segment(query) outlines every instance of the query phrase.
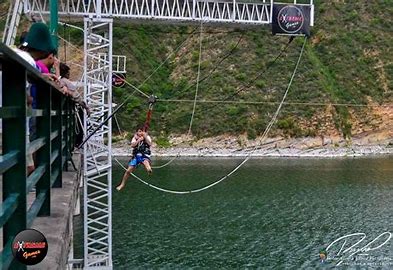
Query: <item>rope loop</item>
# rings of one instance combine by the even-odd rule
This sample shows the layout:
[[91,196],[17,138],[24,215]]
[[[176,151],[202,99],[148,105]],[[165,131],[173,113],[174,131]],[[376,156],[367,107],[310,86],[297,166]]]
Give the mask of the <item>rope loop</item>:
[[[153,185],[142,179],[138,176],[134,174],[131,174],[133,177],[142,183],[154,189],[167,193],[182,195],[186,194],[197,193],[211,188],[227,179],[238,170],[250,159],[252,155],[258,147],[257,144],[252,151],[247,155],[245,159],[228,173],[224,176],[214,182],[210,184],[197,189],[184,191],[171,190],[163,188]],[[305,36],[304,42],[299,55],[298,59],[287,87],[285,92],[280,103],[273,116],[266,128],[262,136],[261,142],[266,138],[272,127],[276,121],[280,111],[285,102],[285,100],[288,94],[299,66],[305,47],[307,39]],[[117,163],[124,169],[127,170],[116,158],[114,158]]]

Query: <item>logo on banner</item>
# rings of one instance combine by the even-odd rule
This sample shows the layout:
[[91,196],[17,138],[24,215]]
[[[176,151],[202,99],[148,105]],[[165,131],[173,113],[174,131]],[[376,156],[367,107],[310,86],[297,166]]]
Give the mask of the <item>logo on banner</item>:
[[40,232],[36,230],[32,229],[27,229],[18,233],[14,239],[12,243],[12,253],[14,257],[20,262],[26,265],[33,265],[37,264],[43,260],[47,254],[48,248],[48,244],[46,239],[44,235]]
[[295,5],[277,4],[273,4],[272,29],[272,34],[291,35],[303,35],[310,36],[310,25],[311,7],[306,5]]
[[124,87],[126,83],[125,76],[125,74],[121,73],[113,73],[112,78],[112,86],[115,87]]
[[284,6],[279,12],[277,17],[277,21],[280,28],[285,32],[289,34],[293,34],[296,33],[302,29],[305,19],[304,15],[301,9],[295,6]]

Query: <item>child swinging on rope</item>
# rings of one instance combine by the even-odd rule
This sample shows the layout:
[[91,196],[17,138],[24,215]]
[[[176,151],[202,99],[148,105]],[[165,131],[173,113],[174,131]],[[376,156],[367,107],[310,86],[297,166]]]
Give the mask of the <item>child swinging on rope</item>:
[[121,183],[115,188],[119,191],[122,190],[125,186],[127,180],[131,173],[135,171],[135,170],[139,164],[143,164],[147,172],[150,174],[152,173],[151,162],[150,156],[151,154],[150,148],[152,144],[152,140],[150,136],[149,136],[147,132],[149,125],[151,117],[152,108],[155,101],[155,97],[151,97],[149,100],[149,109],[146,121],[143,127],[138,128],[131,141],[131,146],[133,149],[132,157],[128,164],[128,169],[124,174]]

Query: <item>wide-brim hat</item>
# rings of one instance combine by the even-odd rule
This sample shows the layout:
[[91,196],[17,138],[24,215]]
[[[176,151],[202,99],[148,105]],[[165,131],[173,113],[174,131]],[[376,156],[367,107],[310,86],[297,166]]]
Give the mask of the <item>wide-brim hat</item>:
[[35,23],[33,24],[32,24],[29,30],[24,43],[23,46],[47,53],[54,53],[57,51],[55,46],[51,38],[50,32],[48,26],[43,23]]

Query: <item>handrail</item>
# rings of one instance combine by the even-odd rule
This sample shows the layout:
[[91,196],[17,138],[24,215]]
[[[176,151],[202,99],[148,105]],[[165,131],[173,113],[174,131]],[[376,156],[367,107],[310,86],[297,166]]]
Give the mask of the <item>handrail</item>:
[[30,192],[34,186],[44,174],[46,170],[46,165],[43,164],[43,165],[38,166],[32,174],[27,178],[26,189],[26,193]]
[[[2,69],[2,81],[0,85],[3,105],[0,109],[0,117],[2,121],[2,155],[0,155],[0,173],[2,177],[3,200],[0,212],[0,226],[3,230],[3,242],[6,244],[0,254],[2,269],[26,269],[26,267],[14,261],[11,250],[11,244],[13,239],[18,232],[29,227],[37,216],[49,216],[51,211],[51,187],[62,187],[62,171],[66,169],[66,159],[69,158],[74,145],[72,143],[75,120],[73,108],[76,102],[62,94],[61,90],[55,82],[49,80],[23,59],[13,50],[0,42],[0,65]],[[37,88],[36,109],[26,108],[26,78],[30,84],[35,84]],[[31,118],[36,118],[36,139],[31,141],[26,139],[27,130],[26,123]],[[34,152],[35,159],[35,170],[27,177],[27,161]],[[35,185],[36,197],[28,210],[26,205],[27,196]]]
[[14,51],[14,50],[3,43],[0,43],[0,60],[1,62],[1,58],[6,58],[10,60],[10,61],[23,67],[23,69],[27,71],[30,78],[30,79],[43,81],[47,84],[49,84],[52,88],[61,93],[62,93],[60,87],[46,77],[42,75],[39,71],[28,63]]
[[10,151],[10,152],[4,155],[0,156],[0,174],[2,174],[17,163],[18,160],[17,159],[19,152],[20,151]]
[[13,213],[14,213],[17,207],[18,194],[10,194],[6,200],[2,202],[2,208],[0,214],[0,226],[2,227]]

